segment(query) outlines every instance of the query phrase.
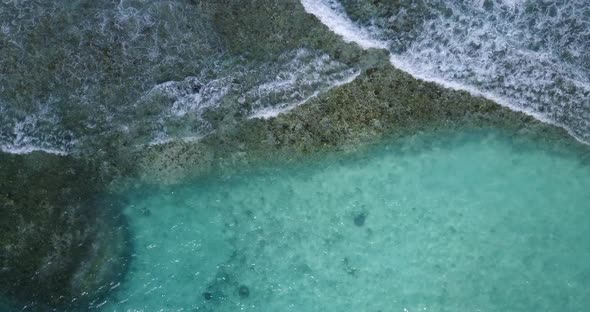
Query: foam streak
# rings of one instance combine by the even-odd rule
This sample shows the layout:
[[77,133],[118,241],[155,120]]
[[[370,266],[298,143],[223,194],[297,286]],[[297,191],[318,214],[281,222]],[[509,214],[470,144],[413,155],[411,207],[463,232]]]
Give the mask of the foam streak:
[[[387,41],[379,39],[382,35],[379,29],[363,28],[350,19],[342,5],[336,0],[300,0],[307,13],[314,15],[333,32],[342,37],[344,41],[357,43],[362,49],[377,48],[382,48],[390,51],[390,64],[418,79],[435,83],[450,89],[466,91],[476,96],[484,97],[510,109],[527,114],[543,122],[552,124],[563,128],[580,142],[589,144],[590,134],[586,132],[590,126],[588,122],[583,119],[585,109],[572,99],[571,105],[577,108],[576,112],[561,111],[550,114],[543,112],[542,106],[552,104],[548,110],[569,104],[561,101],[559,105],[555,104],[553,99],[544,91],[538,94],[531,93],[535,90],[529,85],[521,85],[508,73],[504,85],[500,85],[490,88],[481,86],[491,85],[488,80],[493,79],[503,72],[494,63],[478,67],[478,59],[471,60],[462,49],[454,55],[452,47],[442,46],[442,51],[428,51],[428,44],[421,42],[400,54],[393,53]],[[549,74],[536,70],[537,63],[531,63],[531,74],[542,90],[554,83],[554,79]],[[583,90],[588,90],[588,85],[581,78],[584,74],[574,73],[575,80],[566,75],[563,80],[569,81],[573,80],[572,84]],[[475,28],[474,33],[485,37],[491,30],[486,31]],[[560,75],[561,68],[550,68],[554,74]],[[525,58],[519,65],[527,66],[529,58]],[[544,52],[545,57],[538,62],[548,63]],[[517,49],[515,53],[526,52],[530,51]],[[444,59],[432,59],[435,55]],[[581,126],[574,129],[571,124]],[[453,69],[453,64],[460,67]],[[453,79],[453,74],[459,78]],[[519,90],[517,94],[512,89]],[[500,44],[507,44],[501,40]],[[523,87],[525,91],[520,91]]]

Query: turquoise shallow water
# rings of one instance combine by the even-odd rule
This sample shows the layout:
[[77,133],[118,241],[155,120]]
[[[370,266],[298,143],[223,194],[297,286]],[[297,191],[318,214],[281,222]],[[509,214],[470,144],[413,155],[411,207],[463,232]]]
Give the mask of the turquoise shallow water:
[[126,210],[135,241],[135,252],[128,277],[119,287],[116,295],[100,305],[103,311],[470,311],[587,311],[590,301],[590,168],[575,152],[554,153],[535,143],[491,131],[478,131],[447,135],[418,135],[356,153],[334,155],[296,165],[259,167],[236,174],[211,177],[156,192],[145,190],[130,195],[130,203]]

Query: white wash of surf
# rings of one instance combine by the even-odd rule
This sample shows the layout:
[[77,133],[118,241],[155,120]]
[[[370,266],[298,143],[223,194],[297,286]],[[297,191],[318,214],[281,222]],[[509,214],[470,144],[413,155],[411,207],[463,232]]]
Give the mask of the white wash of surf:
[[4,153],[17,154],[28,154],[37,151],[58,155],[68,155],[78,143],[71,132],[66,130],[50,131],[49,130],[59,125],[60,120],[54,112],[50,109],[51,104],[40,105],[38,111],[27,115],[23,118],[14,117],[9,114],[6,108],[0,102],[0,151]]
[[270,80],[256,86],[248,91],[237,100],[242,103],[249,102],[254,109],[249,118],[256,118],[269,119],[291,110],[305,103],[311,99],[335,87],[352,82],[360,73],[359,69],[349,67],[344,64],[332,59],[326,54],[318,55],[307,49],[298,49],[293,57],[290,53],[282,56],[280,62],[285,64],[277,75]]
[[[333,88],[353,81],[360,73],[359,69],[350,67],[333,59],[328,54],[302,48],[282,54],[276,62],[264,64],[254,69],[239,66],[213,79],[207,78],[205,73],[185,78],[181,81],[168,81],[155,86],[134,105],[136,106],[149,105],[154,101],[167,106],[153,123],[157,126],[148,145],[156,145],[176,141],[195,141],[212,133],[216,130],[203,116],[207,111],[218,109],[221,105],[236,105],[250,119],[256,118],[267,119],[289,111],[305,103],[311,99]],[[176,133],[170,131],[168,125],[173,123],[190,124],[190,128]]]
[[[529,40],[531,36],[520,29],[525,26],[523,21],[512,29],[508,18],[497,12],[494,18],[503,19],[495,25],[486,20],[482,1],[467,6],[445,2],[455,15],[460,14],[459,21],[442,15],[425,22],[420,34],[400,53],[393,52],[395,43],[388,39],[384,31],[373,21],[370,26],[362,26],[350,18],[341,4],[335,0],[300,0],[306,12],[315,16],[327,27],[347,42],[354,42],[364,49],[376,48],[389,50],[391,64],[419,79],[436,83],[447,88],[466,91],[474,95],[485,97],[513,110],[525,113],[537,119],[563,128],[579,141],[585,143],[590,142],[590,75],[574,64],[565,64],[556,55],[556,51],[531,51],[526,49],[520,41]],[[523,14],[522,1],[509,1],[499,8],[514,17]],[[581,50],[573,47],[568,52],[576,56],[582,55]],[[508,56],[498,59],[492,56],[495,52],[504,53]],[[575,9],[572,4],[564,7],[562,11]],[[469,45],[479,47],[475,53],[469,49]],[[546,25],[551,22],[545,20],[537,23]],[[431,38],[443,38],[438,41]],[[559,86],[560,81],[565,86]]]
[[387,42],[378,40],[373,34],[370,29],[363,28],[353,22],[347,15],[343,7],[338,1],[332,0],[300,0],[306,12],[315,16],[333,32],[342,37],[345,42],[353,42],[358,44],[361,48],[366,49],[374,48],[381,49],[387,49],[388,45]]
[[340,80],[335,81],[328,87],[321,90],[314,91],[312,94],[306,97],[301,101],[290,104],[286,104],[279,107],[271,107],[262,109],[258,111],[253,115],[249,118],[255,118],[268,119],[276,117],[281,114],[289,111],[305,103],[321,94],[326,92],[330,89],[343,85],[347,84],[353,81],[360,75],[360,71],[357,70],[352,73],[353,74]]
[[[135,124],[141,124],[143,130],[154,124],[153,116],[162,113],[155,104],[148,112],[133,110],[133,103],[155,85],[163,81],[185,77],[182,73],[211,64],[223,50],[204,9],[199,6],[179,2],[159,1],[85,1],[75,0],[62,3],[21,1],[0,1],[0,46],[5,46],[1,54],[0,69],[0,151],[15,154],[25,154],[38,151],[63,155],[90,149],[91,153],[107,138],[121,134],[133,140]],[[43,113],[44,105],[52,108],[49,115]],[[140,132],[143,141],[146,132]]]
[[[129,118],[113,118],[107,119],[112,125],[112,129],[132,138],[135,147],[163,144],[174,141],[192,142],[197,141],[217,130],[205,116],[207,112],[214,111],[224,105],[242,112],[245,118],[260,118],[265,119],[275,117],[296,107],[332,88],[353,81],[360,73],[359,68],[354,68],[333,59],[327,54],[304,48],[283,53],[275,62],[254,67],[244,64],[216,65],[181,80],[166,81],[153,86],[131,105]],[[39,110],[20,119],[14,119],[8,115],[9,110],[0,104],[0,148],[3,153],[23,154],[40,151],[56,154],[65,155],[84,147],[75,137],[73,133],[61,129],[61,118],[50,108],[56,105],[50,102],[46,105],[38,105]],[[99,124],[87,121],[86,128],[97,128]]]

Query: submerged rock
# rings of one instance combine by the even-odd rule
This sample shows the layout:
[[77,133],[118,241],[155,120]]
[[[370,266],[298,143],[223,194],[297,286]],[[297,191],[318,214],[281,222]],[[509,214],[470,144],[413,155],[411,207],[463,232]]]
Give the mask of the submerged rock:
[[363,212],[356,214],[354,218],[354,224],[359,227],[360,227],[364,226],[367,216],[368,215],[364,212]]
[[212,293],[207,291],[208,292],[204,292],[203,294],[203,298],[208,301],[212,299],[213,299],[213,295]]
[[243,299],[248,298],[250,294],[250,292],[249,288],[245,285],[240,285],[238,291],[239,297]]
[[42,312],[52,308],[88,308],[93,301],[106,295],[125,274],[130,246],[127,237],[127,227],[114,202],[98,198],[103,191],[103,182],[92,164],[71,158],[40,153],[13,155],[0,154],[0,269],[0,297],[5,297],[21,306],[38,307]]

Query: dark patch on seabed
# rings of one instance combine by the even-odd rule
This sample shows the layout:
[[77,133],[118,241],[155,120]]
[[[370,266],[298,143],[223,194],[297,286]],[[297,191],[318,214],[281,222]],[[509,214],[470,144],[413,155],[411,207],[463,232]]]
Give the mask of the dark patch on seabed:
[[132,252],[132,245],[125,217],[121,213],[121,201],[116,198],[101,198],[105,191],[98,172],[92,163],[71,158],[38,153],[23,155],[12,155],[0,154],[0,281],[0,295],[10,298],[11,305],[22,307],[14,310],[35,311],[48,311],[55,309],[62,311],[84,311],[104,298],[124,278]]

